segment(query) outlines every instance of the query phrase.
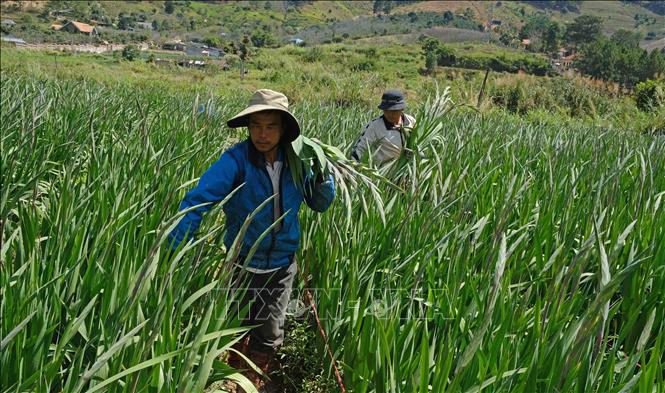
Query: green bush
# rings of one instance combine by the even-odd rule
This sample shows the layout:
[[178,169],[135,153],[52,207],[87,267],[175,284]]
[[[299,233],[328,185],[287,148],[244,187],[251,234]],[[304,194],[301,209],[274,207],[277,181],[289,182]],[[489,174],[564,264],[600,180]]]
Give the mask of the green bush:
[[437,58],[437,63],[442,66],[452,66],[457,62],[457,58],[453,50],[441,44],[436,50]]
[[252,34],[250,38],[253,45],[258,48],[265,47],[270,47],[275,46],[277,42],[276,40],[270,31],[256,29]]
[[559,78],[551,79],[542,79],[538,83],[528,80],[519,80],[513,83],[501,85],[490,89],[489,95],[494,104],[513,113],[526,114],[533,111],[544,110],[554,113],[559,113],[575,118],[593,117],[606,115],[614,108],[607,97],[592,88],[570,80]]
[[351,65],[351,70],[355,72],[362,71],[370,71],[375,69],[375,63],[373,60],[369,59],[365,59],[357,62]]
[[643,82],[638,83],[635,90],[635,96],[637,107],[644,112],[649,112],[653,111],[657,108],[663,106],[665,103],[665,81],[659,80],[648,80]]
[[320,61],[322,59],[323,53],[322,49],[320,47],[316,46],[317,47],[313,47],[304,53],[303,57],[303,61],[311,63]]
[[140,57],[140,50],[134,45],[131,44],[124,47],[122,51],[122,58],[126,60],[131,61],[135,60]]
[[428,52],[427,54],[426,52],[425,65],[426,71],[429,75],[430,74],[434,72],[437,65],[437,60],[436,55],[432,52]]
[[232,54],[226,54],[224,58],[226,62],[227,65],[231,68],[239,68],[239,67],[241,63],[241,59],[238,55]]
[[208,36],[203,39],[202,42],[206,45],[210,47],[217,48],[222,48],[223,46],[223,42],[219,37],[215,36]]

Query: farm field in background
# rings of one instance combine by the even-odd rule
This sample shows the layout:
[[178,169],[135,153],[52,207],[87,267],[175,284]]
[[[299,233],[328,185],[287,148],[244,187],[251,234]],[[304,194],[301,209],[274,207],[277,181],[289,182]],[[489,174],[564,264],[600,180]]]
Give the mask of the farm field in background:
[[[437,90],[430,79],[411,90],[414,114],[420,120],[412,144],[421,153],[399,161],[383,172],[404,191],[380,185],[382,206],[376,207],[368,190],[351,191],[351,221],[340,197],[325,215],[303,212],[300,266],[314,292],[323,323],[347,387],[354,392],[530,392],[534,391],[661,392],[665,389],[665,306],[665,138],[580,122],[532,121],[497,109],[480,113],[463,107],[444,114],[432,99]],[[197,81],[173,72],[174,85],[140,81],[148,65],[72,64],[106,71],[113,67],[135,78],[121,84],[109,74],[94,80],[69,74],[66,68],[51,76],[47,55],[27,71],[3,61],[0,106],[2,172],[0,282],[2,340],[0,362],[2,391],[165,391],[199,391],[235,373],[218,358],[240,335],[237,321],[227,315],[229,274],[222,242],[223,219],[218,206],[205,219],[200,242],[171,257],[164,254],[165,237],[177,218],[177,202],[205,168],[232,144],[246,137],[244,130],[229,130],[223,121],[243,107],[249,94],[237,85],[220,88],[222,80],[200,90],[176,88]],[[317,59],[302,74],[316,79],[296,81],[270,72],[275,60],[265,56],[254,61],[270,63],[252,83],[291,86],[304,134],[347,151],[367,119],[372,91],[351,95],[366,86],[380,86],[399,79],[395,74],[380,82],[370,70],[337,82],[334,73],[319,75]],[[477,88],[464,92],[460,77],[450,82],[454,99],[473,104]],[[297,85],[330,86],[310,101]],[[283,60],[288,68],[309,51],[297,49]],[[321,56],[334,56],[335,46]],[[198,113],[202,104],[210,115]]]
[[[52,51],[22,50],[3,47],[0,61],[4,75],[26,75],[43,80],[72,79],[98,81],[106,85],[125,85],[133,89],[156,88],[166,92],[187,91],[207,98],[220,92],[247,91],[265,87],[284,92],[292,102],[311,100],[337,106],[360,106],[373,111],[376,99],[386,87],[399,87],[405,91],[410,100],[418,102],[433,93],[433,84],[450,85],[455,102],[476,106],[484,75],[482,70],[442,67],[432,76],[421,75],[422,55],[420,47],[414,44],[404,46],[393,44],[378,47],[362,44],[335,44],[304,48],[290,46],[274,49],[264,49],[246,63],[249,72],[241,78],[239,58],[228,55],[225,61],[232,67],[226,72],[216,65],[203,69],[187,69],[173,65],[154,64],[146,61],[151,55],[144,52],[142,60],[130,62],[122,60],[119,54],[75,54]],[[650,113],[637,109],[635,99],[617,84],[580,77],[550,77],[490,72],[481,107],[482,111],[506,111],[519,114],[534,124],[546,123],[558,127],[579,124],[644,133],[665,131],[665,105]],[[460,43],[450,45],[461,56],[479,61],[488,60],[489,45]],[[507,62],[519,61],[524,55],[509,48],[496,53]],[[154,57],[165,57],[160,52]],[[539,57],[535,54],[528,54],[535,59]]]

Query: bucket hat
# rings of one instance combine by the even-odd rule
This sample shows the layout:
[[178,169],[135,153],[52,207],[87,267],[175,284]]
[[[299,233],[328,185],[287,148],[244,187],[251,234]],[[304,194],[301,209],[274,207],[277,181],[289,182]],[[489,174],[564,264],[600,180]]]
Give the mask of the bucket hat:
[[227,125],[232,128],[245,127],[249,126],[249,116],[254,113],[270,110],[276,110],[286,114],[283,118],[286,122],[285,127],[285,132],[284,137],[289,142],[294,141],[300,134],[300,127],[298,122],[294,115],[288,109],[288,98],[282,93],[267,89],[261,89],[254,92],[250,99],[247,107],[236,115],[227,121]]
[[380,105],[377,107],[382,110],[402,110],[406,108],[406,104],[405,100],[404,95],[400,90],[394,89],[388,89],[383,93]]

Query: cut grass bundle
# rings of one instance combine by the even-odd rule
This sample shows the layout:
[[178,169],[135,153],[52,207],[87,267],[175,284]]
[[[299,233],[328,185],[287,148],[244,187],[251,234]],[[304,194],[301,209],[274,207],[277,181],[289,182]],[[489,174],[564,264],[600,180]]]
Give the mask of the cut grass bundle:
[[[295,184],[304,184],[307,174],[307,168],[310,168],[311,176],[324,179],[332,175],[337,186],[341,192],[346,210],[345,221],[348,227],[352,222],[351,216],[353,209],[352,204],[353,197],[351,191],[363,187],[369,190],[373,202],[383,222],[385,222],[384,205],[379,188],[377,184],[381,182],[397,187],[379,174],[376,170],[347,158],[340,149],[334,146],[300,135],[291,145],[287,152],[287,158]],[[364,205],[367,205],[363,194],[359,193]]]

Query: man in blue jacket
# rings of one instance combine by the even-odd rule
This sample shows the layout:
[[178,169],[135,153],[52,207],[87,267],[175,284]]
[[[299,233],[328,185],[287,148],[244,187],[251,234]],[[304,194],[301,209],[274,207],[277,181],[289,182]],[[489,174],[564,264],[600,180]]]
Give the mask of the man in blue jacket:
[[[240,187],[223,206],[226,220],[225,246],[229,249],[249,214],[270,197],[275,198],[256,214],[243,238],[239,259],[235,265],[236,276],[247,276],[248,289],[241,303],[241,307],[249,303],[249,314],[243,321],[243,325],[260,325],[250,331],[249,338],[236,347],[267,374],[272,366],[275,349],[283,342],[285,313],[297,268],[294,257],[300,242],[299,210],[302,201],[317,212],[324,212],[334,199],[335,189],[332,177],[315,177],[310,170],[303,184],[295,184],[287,164],[285,148],[300,135],[300,127],[296,118],[288,111],[288,99],[281,93],[266,89],[255,91],[250,100],[249,106],[227,122],[230,128],[249,127],[249,138],[225,151],[219,159],[202,175],[196,188],[188,192],[180,205],[180,211],[201,204],[206,204],[187,213],[170,235],[172,247],[176,247],[184,240],[190,240],[198,229],[204,212],[210,210],[211,205],[224,199],[236,188]],[[261,234],[285,214],[268,236],[261,240],[254,255],[247,261],[249,251]],[[257,374],[250,370],[245,373],[259,389],[266,383]],[[231,352],[229,364],[237,368],[247,368],[240,357]]]

